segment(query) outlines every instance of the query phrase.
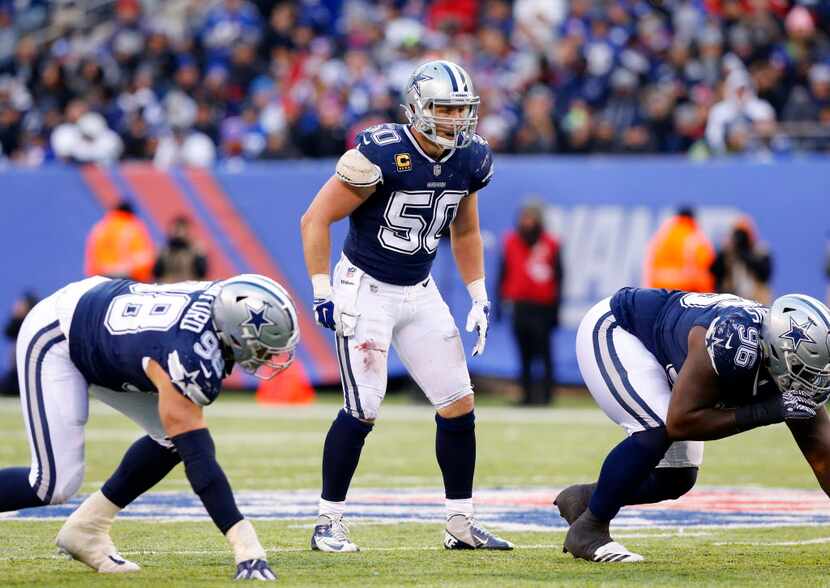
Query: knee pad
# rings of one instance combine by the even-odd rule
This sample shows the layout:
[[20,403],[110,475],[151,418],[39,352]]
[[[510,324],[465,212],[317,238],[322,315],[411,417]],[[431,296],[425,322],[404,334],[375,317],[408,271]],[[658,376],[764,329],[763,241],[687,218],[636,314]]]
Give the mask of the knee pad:
[[356,395],[347,394],[348,404],[344,403],[343,411],[355,418],[364,421],[374,421],[378,416],[381,403],[383,399],[383,393],[362,385]]
[[80,464],[71,468],[67,468],[63,471],[57,473],[57,477],[53,491],[49,500],[49,504],[55,505],[65,503],[75,495],[80,488],[83,481],[85,470],[84,464]]
[[654,475],[658,477],[661,487],[665,490],[667,499],[676,499],[682,496],[692,489],[696,482],[699,467],[681,467],[679,468],[657,468]]

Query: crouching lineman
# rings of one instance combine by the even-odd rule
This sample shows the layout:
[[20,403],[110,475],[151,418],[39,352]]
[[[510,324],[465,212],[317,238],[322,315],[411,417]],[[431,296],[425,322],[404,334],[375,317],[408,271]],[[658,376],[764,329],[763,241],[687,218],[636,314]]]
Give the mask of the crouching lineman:
[[101,573],[136,572],[140,567],[119,555],[108,533],[117,513],[164,478],[181,461],[189,481],[219,530],[226,536],[234,552],[238,579],[275,579],[252,525],[239,511],[226,476],[216,460],[214,444],[203,417],[203,407],[215,400],[235,361],[246,371],[262,378],[269,378],[290,365],[299,337],[294,304],[281,286],[262,275],[244,274],[219,282],[185,282],[161,286],[95,277],[70,284],[39,303],[25,319],[17,343],[21,403],[32,455],[32,467],[0,469],[0,512],[63,503],[77,492],[84,476],[84,429],[88,416],[88,392],[137,423],[147,434],[129,448],[116,472],[70,516],[55,540],[61,550]]
[[800,294],[783,295],[768,307],[731,295],[702,294],[652,289],[624,288],[592,308],[580,323],[577,335],[577,357],[581,373],[594,399],[611,419],[625,429],[629,436],[612,450],[604,461],[597,483],[574,485],[562,491],[554,502],[570,526],[563,547],[575,557],[597,562],[635,562],[644,559],[610,539],[609,524],[623,505],[654,503],[682,496],[694,486],[703,455],[703,441],[723,438],[761,426],[785,422],[825,492],[830,493],[830,420],[823,406],[830,393],[830,310],[816,299]]
[[[372,429],[387,386],[387,355],[391,344],[436,410],[436,453],[445,488],[447,519],[444,546],[449,549],[512,549],[512,544],[483,529],[473,518],[472,490],[476,455],[473,393],[458,329],[429,272],[441,237],[449,231],[454,258],[473,302],[465,328],[479,333],[473,356],[485,350],[489,304],[484,282],[483,253],[477,210],[477,192],[489,183],[493,169],[489,145],[475,133],[478,101],[468,74],[458,64],[434,60],[419,67],[410,78],[405,91],[405,111],[411,124],[386,124],[367,129],[358,136],[358,148],[347,151],[337,163],[336,173],[320,190],[302,218],[301,227],[306,264],[312,279],[316,321],[335,332],[345,404],[330,427],[324,446],[322,492],[317,523],[311,541],[312,548],[328,552],[358,551],[341,520],[350,483],[366,437]],[[348,216],[351,224],[340,260],[329,280],[330,225]]]

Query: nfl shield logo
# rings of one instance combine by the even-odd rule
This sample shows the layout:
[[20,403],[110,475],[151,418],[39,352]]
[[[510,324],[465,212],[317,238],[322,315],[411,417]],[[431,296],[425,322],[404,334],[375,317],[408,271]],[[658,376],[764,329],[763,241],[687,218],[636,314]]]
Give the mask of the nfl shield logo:
[[442,166],[439,164],[435,164],[433,168],[433,172],[436,177],[441,175],[442,170]]

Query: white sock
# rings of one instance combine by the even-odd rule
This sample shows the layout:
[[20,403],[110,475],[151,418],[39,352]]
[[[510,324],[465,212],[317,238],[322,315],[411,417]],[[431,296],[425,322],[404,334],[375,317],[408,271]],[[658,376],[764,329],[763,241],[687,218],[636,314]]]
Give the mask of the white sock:
[[321,498],[319,502],[319,515],[324,515],[329,516],[332,520],[337,520],[341,518],[345,510],[346,502],[344,501],[329,501]]
[[461,514],[469,518],[473,516],[474,512],[473,500],[471,497],[467,499],[446,499],[445,503],[446,505],[447,516],[448,520],[452,515]]

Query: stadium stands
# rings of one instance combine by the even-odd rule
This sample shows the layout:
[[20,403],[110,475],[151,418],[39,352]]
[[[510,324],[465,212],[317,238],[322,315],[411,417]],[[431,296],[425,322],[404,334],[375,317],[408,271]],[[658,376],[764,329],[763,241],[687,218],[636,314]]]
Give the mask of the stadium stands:
[[[117,159],[155,160],[161,166],[338,155],[363,126],[397,118],[400,87],[415,63],[441,54],[469,67],[482,97],[480,131],[500,153],[687,153],[697,158],[733,153],[781,157],[804,151],[826,151],[830,146],[830,9],[826,2],[775,0],[608,0],[466,0],[462,2],[414,0],[343,0],[279,2],[275,0],[142,0],[4,0],[0,2],[0,142],[4,156],[26,166],[54,159],[107,162]],[[706,120],[719,101],[717,120]]]

